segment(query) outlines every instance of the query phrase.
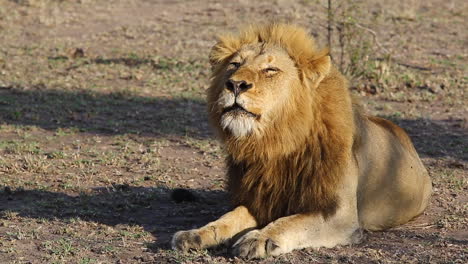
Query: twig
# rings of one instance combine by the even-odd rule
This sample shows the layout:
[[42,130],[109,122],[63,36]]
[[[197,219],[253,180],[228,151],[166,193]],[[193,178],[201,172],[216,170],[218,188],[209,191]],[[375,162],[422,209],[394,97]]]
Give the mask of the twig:
[[434,70],[430,68],[417,65],[414,65],[402,62],[395,60],[390,60],[393,61],[402,66],[409,68],[411,68],[422,71],[431,71]]
[[361,25],[362,24],[356,23],[354,23],[355,26],[364,30],[365,30],[370,33],[373,37],[373,39],[377,46],[381,49],[386,53],[388,54],[390,53],[387,49],[382,46],[378,40],[376,32],[371,29]]
[[331,0],[328,0],[328,28],[327,26],[328,34],[328,44],[329,54],[332,54],[332,31],[333,19],[332,2]]
[[419,224],[412,224],[414,225],[409,224],[402,226],[398,226],[400,227],[393,228],[393,230],[397,230],[414,229],[427,229],[437,226],[434,224],[425,223],[421,223]]
[[376,61],[383,61],[388,60],[391,62],[405,67],[414,69],[422,71],[429,71],[434,72],[433,70],[435,69],[427,67],[417,65],[404,62],[401,61],[397,59],[393,58],[386,59],[382,58],[375,58]]

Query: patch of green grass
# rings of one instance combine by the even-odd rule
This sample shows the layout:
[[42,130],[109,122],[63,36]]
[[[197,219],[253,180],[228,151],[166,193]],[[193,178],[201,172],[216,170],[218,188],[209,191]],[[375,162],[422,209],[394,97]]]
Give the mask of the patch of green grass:
[[99,262],[96,260],[98,259],[88,258],[90,257],[85,257],[79,260],[79,264],[90,264]]
[[149,233],[145,231],[141,230],[129,230],[131,231],[125,230],[121,230],[119,233],[119,235],[124,237],[127,238],[139,239],[144,238],[149,236]]
[[456,67],[457,65],[457,63],[452,60],[448,59],[439,59],[431,58],[431,62],[435,64],[445,66],[452,67]]
[[74,135],[79,132],[80,132],[80,129],[75,127],[69,127],[67,128],[58,128],[55,133],[55,135],[61,137],[63,136]]
[[70,240],[66,238],[62,238],[57,241],[47,241],[43,243],[44,248],[50,252],[50,254],[63,258],[73,254],[77,251],[73,244]]
[[12,247],[2,247],[4,246],[0,247],[0,252],[8,254],[16,254],[18,252],[16,248]]
[[440,179],[446,184],[452,188],[456,190],[461,191],[467,188],[468,188],[468,183],[466,177],[463,177],[463,176],[456,173],[452,170],[444,169],[446,170],[442,170],[439,174]]
[[168,250],[167,253],[175,263],[181,263],[179,264],[185,263],[189,263],[194,261],[204,256],[208,256],[210,255],[208,251],[206,250],[200,250],[188,253],[184,253],[179,251],[172,250]]
[[27,142],[16,140],[10,140],[4,141],[0,140],[0,151],[3,151],[2,150],[7,154],[38,154],[42,153],[41,147],[39,143],[35,141],[31,141]]
[[45,154],[48,157],[46,158],[53,159],[63,159],[67,156],[63,151],[57,150],[56,151],[52,151]]
[[18,231],[14,232],[7,232],[6,235],[10,237],[10,239],[18,240],[22,240],[25,239],[26,235],[21,231]]
[[115,246],[109,245],[105,245],[107,246],[102,247],[101,252],[104,253],[112,253],[117,251],[117,248]]

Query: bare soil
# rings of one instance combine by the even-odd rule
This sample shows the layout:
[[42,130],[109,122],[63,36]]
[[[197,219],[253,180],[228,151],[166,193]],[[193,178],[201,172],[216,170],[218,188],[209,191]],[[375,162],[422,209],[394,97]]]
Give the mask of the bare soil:
[[[217,33],[232,30],[241,25],[279,20],[292,22],[308,27],[322,44],[326,43],[326,1],[258,1],[76,0],[0,0],[0,263],[338,263],[468,263],[467,183],[468,169],[468,124],[466,63],[468,46],[467,4],[463,0],[393,1],[358,0],[355,19],[375,34],[381,48],[366,54],[372,72],[379,73],[377,77],[362,76],[351,81],[352,91],[362,97],[362,103],[369,113],[391,119],[408,131],[433,180],[434,192],[429,208],[422,215],[406,225],[383,232],[367,233],[362,244],[328,249],[304,249],[278,257],[255,261],[232,258],[227,247],[183,254],[169,249],[169,240],[175,231],[198,227],[220,216],[230,208],[224,188],[224,154],[209,127],[205,114],[204,93],[209,81],[208,53]],[[174,188],[187,188],[196,195],[196,201],[177,203],[170,197]],[[335,38],[331,53],[339,51],[339,44]],[[384,58],[381,49],[389,51],[392,59]]]

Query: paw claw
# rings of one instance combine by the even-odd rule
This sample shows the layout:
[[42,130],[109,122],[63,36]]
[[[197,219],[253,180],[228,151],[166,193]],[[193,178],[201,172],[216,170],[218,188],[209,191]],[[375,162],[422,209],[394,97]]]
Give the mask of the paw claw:
[[202,248],[201,245],[202,243],[200,235],[195,231],[193,230],[189,230],[187,231],[180,231],[174,234],[171,244],[172,249],[175,250],[179,250],[185,252],[186,252],[192,249],[197,250]]
[[266,242],[265,246],[265,250],[268,255],[272,253],[275,250],[279,248],[279,247],[276,243],[276,242],[271,239],[267,239]]
[[232,252],[234,256],[250,259],[257,258],[263,258],[278,252],[279,246],[275,241],[261,234],[257,229],[246,234],[237,241],[233,246]]

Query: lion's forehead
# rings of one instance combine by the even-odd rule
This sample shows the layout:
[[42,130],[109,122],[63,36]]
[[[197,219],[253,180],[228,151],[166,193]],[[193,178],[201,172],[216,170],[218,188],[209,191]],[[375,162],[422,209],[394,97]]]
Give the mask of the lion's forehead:
[[255,65],[260,68],[265,67],[273,63],[278,64],[293,65],[292,60],[284,49],[278,46],[272,45],[267,45],[267,46],[259,44],[250,44],[242,47],[238,52],[234,59],[240,60],[248,64]]

